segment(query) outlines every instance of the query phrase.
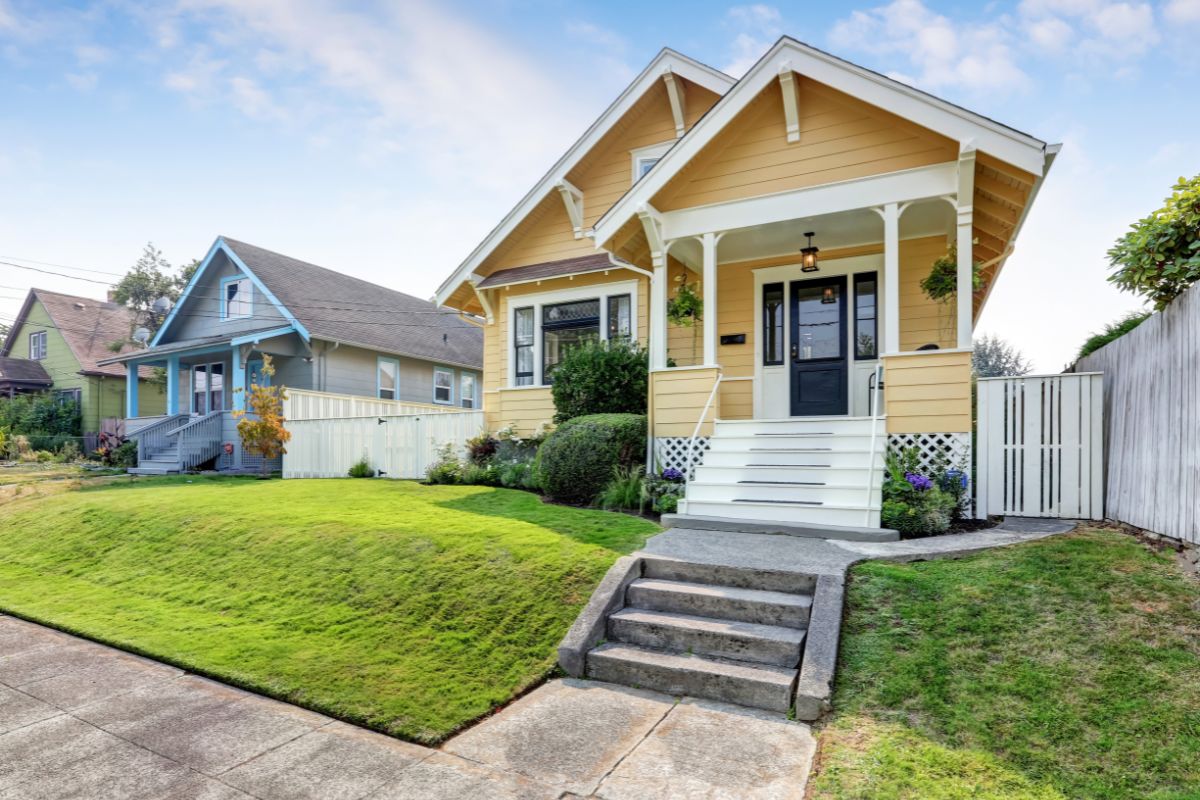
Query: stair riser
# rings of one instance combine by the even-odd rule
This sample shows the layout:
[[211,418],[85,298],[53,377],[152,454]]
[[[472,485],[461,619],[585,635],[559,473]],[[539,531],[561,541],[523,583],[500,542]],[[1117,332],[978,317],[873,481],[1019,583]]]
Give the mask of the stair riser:
[[713,675],[686,669],[677,669],[608,658],[594,651],[587,656],[587,675],[593,679],[653,690],[677,696],[684,695],[726,702],[785,714],[789,709],[794,686],[783,686],[776,683],[759,682],[743,678]]
[[[834,467],[867,469],[871,462],[867,453],[823,452],[782,452],[768,449],[736,450],[710,450],[704,453],[702,462],[704,466],[737,467],[756,466],[775,466],[821,468]],[[877,453],[875,463],[877,469],[883,469],[883,456]]]
[[789,572],[736,568],[717,565],[684,562],[648,557],[643,562],[643,577],[733,587],[797,593],[812,593],[816,584],[816,577]]
[[[772,421],[764,420],[724,421],[718,420],[715,425],[715,434],[720,437],[729,436],[750,436],[760,434],[821,434],[825,433],[859,435],[869,435],[871,430],[871,419],[852,419],[823,418],[815,420],[802,420]],[[876,432],[882,432],[886,424],[885,420],[881,419],[876,424]]]
[[879,510],[873,509],[868,516],[866,510],[833,508],[817,506],[793,506],[778,504],[757,505],[745,503],[721,502],[699,502],[685,501],[680,504],[679,512],[694,515],[776,522],[789,522],[868,527],[879,527]]
[[801,656],[801,646],[797,643],[740,635],[735,632],[716,632],[700,629],[690,629],[610,616],[608,623],[609,639],[661,650],[720,657],[783,667],[796,667]]
[[[837,487],[819,486],[755,484],[709,484],[693,483],[687,487],[688,502],[714,502],[738,500],[807,501],[826,504],[849,505],[866,505],[867,496],[864,476],[862,486]],[[875,494],[879,491],[878,481],[875,486]]]
[[626,591],[626,602],[628,606],[668,612],[761,624],[800,627],[807,625],[810,609],[810,604],[798,605],[747,600],[681,591],[662,591],[654,588],[632,585]]
[[[699,483],[735,483],[744,480],[807,482],[811,483],[843,485],[865,482],[866,468],[847,467],[843,468],[783,467],[759,467],[751,468],[743,466],[731,467],[705,464],[697,467],[694,472],[693,481]],[[879,476],[875,485],[879,485]]]
[[[842,435],[814,437],[761,435],[763,436],[735,437],[718,436],[712,439],[710,445],[713,451],[743,451],[753,448],[804,448],[819,451],[832,451],[836,452],[858,450],[867,451],[871,445],[870,436]],[[885,436],[877,435],[875,441],[876,449],[881,448]]]

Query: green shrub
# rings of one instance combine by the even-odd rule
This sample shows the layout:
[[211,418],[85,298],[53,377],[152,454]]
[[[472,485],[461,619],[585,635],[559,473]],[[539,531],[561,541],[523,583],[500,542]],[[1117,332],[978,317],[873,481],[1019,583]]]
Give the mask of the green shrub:
[[644,483],[644,470],[641,466],[625,467],[613,467],[612,477],[601,492],[597,500],[597,505],[606,510],[630,510],[643,511],[648,500]]
[[1089,337],[1080,348],[1077,358],[1083,358],[1133,330],[1150,317],[1151,312],[1147,311],[1129,313],[1106,325],[1102,331]]
[[448,443],[438,449],[438,458],[428,467],[426,475],[426,483],[433,484],[459,484],[463,465],[457,456],[453,445]]
[[680,495],[671,494],[664,495],[656,500],[654,506],[654,510],[660,514],[673,514],[677,512]]
[[538,456],[538,479],[548,495],[559,501],[584,505],[592,503],[604,489],[612,475],[614,467],[628,468],[644,462],[646,443],[646,416],[636,414],[597,414],[573,418],[553,432],[541,447]]
[[371,478],[375,477],[376,471],[372,468],[367,459],[363,457],[349,469],[348,476],[352,478]]
[[935,535],[946,532],[954,520],[959,518],[969,483],[964,468],[950,468],[948,459],[939,459],[930,470],[921,470],[917,448],[906,448],[898,454],[889,454],[886,463],[886,472],[882,491],[881,526],[896,530],[905,536],[920,536]]
[[136,441],[131,440],[124,442],[112,449],[109,459],[109,463],[113,466],[118,467],[129,468],[137,466],[138,460],[138,447]]
[[82,455],[80,448],[75,439],[69,439],[59,448],[57,456],[65,463],[69,463],[77,461],[81,459]]
[[686,488],[683,473],[676,469],[668,468],[659,476],[646,477],[645,484],[646,492],[650,502],[652,510],[660,514],[675,513],[678,507],[678,501],[684,495]]
[[608,413],[646,414],[647,406],[648,380],[648,354],[636,344],[599,342],[586,344],[570,349],[555,368],[553,374],[552,394],[556,410],[554,420],[558,424],[580,416]]
[[[77,437],[81,435],[81,418],[79,406],[76,402],[61,402],[51,394],[32,394],[0,399],[0,426],[13,434],[46,436],[50,442],[56,437]],[[53,449],[37,445],[34,449]],[[58,448],[63,443],[59,439]]]
[[494,464],[477,464],[469,460],[462,465],[459,474],[459,483],[467,485],[501,486],[500,467]]
[[468,460],[471,464],[482,465],[490,463],[495,455],[499,441],[485,430],[476,436],[467,440],[466,444]]
[[501,465],[499,469],[499,479],[502,487],[538,491],[542,488],[537,476],[537,472],[532,462],[522,461]]

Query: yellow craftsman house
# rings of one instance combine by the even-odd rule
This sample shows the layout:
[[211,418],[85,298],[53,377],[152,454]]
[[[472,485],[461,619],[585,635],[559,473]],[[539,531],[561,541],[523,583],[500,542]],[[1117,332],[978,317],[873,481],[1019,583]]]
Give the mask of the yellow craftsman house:
[[[785,37],[739,81],[673,51],[664,49],[440,287],[437,302],[486,317],[482,403],[490,426],[532,431],[555,414],[548,384],[556,361],[574,342],[634,338],[650,350],[649,413],[654,463],[689,473],[686,513],[742,519],[878,527],[882,455],[886,447],[916,446],[927,459],[941,452],[969,466],[972,428],[970,364],[973,328],[1059,147]],[[979,288],[934,301],[919,286],[937,260],[950,258],[949,279],[969,288],[977,271]],[[699,319],[673,325],[669,312],[690,291],[703,301]]]

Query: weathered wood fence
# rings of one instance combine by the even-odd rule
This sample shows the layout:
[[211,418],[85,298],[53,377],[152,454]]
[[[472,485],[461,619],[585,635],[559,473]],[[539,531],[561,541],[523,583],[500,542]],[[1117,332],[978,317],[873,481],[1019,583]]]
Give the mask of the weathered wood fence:
[[976,516],[1001,515],[1079,519],[1103,519],[1102,450],[1102,377],[1099,373],[978,379],[977,384],[977,435]]
[[389,415],[334,419],[290,419],[284,424],[293,435],[283,459],[282,473],[284,478],[315,478],[346,477],[351,466],[365,458],[370,466],[388,478],[423,478],[428,467],[436,460],[439,448],[449,444],[461,451],[467,439],[477,435],[485,424],[482,411],[460,410],[452,413]]
[[1075,368],[1081,371],[1103,371],[1106,430],[1106,514],[1110,518],[1191,543],[1200,543],[1200,290],[1193,288],[1129,333],[1079,361]]

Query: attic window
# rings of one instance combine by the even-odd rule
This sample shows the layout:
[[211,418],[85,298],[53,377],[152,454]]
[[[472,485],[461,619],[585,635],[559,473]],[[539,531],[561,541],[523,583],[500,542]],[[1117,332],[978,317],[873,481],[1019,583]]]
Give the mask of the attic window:
[[244,276],[238,278],[227,278],[222,281],[221,304],[221,318],[226,320],[244,318],[252,316],[252,282]]
[[632,182],[636,183],[661,159],[674,143],[674,140],[637,149],[631,151],[632,161]]
[[47,335],[45,331],[31,333],[29,336],[29,358],[32,360],[41,360],[47,357]]

